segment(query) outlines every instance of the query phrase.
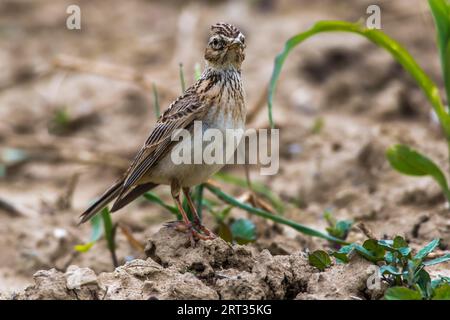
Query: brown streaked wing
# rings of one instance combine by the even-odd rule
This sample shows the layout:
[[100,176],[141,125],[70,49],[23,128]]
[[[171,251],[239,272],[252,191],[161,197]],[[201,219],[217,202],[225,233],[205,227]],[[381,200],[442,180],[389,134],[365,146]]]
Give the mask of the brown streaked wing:
[[125,180],[122,192],[119,198],[128,193],[129,189],[151,169],[168,151],[170,144],[172,143],[171,138],[173,132],[178,129],[184,129],[194,121],[201,118],[203,114],[207,111],[207,107],[201,104],[197,95],[192,93],[196,90],[192,88],[172,103],[159,119],[146,142],[137,155],[125,175]]

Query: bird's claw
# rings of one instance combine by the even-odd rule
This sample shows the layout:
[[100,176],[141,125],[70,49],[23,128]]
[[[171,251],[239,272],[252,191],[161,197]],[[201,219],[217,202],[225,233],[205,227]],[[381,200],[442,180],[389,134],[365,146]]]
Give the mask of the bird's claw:
[[192,247],[195,247],[195,240],[214,240],[217,236],[212,232],[208,229],[202,225],[197,223],[193,224],[189,222],[189,223],[182,221],[174,221],[172,222],[166,223],[166,226],[174,229],[179,232],[188,233],[190,241]]

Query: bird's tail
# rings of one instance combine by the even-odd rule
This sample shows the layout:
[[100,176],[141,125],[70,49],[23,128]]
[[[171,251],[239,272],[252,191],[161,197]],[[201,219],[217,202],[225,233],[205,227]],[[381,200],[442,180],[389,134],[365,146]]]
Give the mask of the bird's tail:
[[124,183],[123,179],[120,179],[102,194],[102,196],[98,199],[86,209],[87,210],[80,215],[80,220],[79,224],[83,223],[87,221],[94,216],[101,210],[117,197],[118,197],[122,190],[123,184]]

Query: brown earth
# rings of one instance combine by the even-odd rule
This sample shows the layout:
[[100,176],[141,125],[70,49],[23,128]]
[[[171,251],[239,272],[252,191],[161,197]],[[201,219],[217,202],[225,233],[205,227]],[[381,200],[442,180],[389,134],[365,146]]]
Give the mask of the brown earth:
[[[195,64],[200,63],[209,26],[220,20],[237,24],[247,36],[247,52],[243,72],[249,108],[253,118],[248,127],[268,127],[266,107],[255,113],[271,74],[275,56],[289,37],[322,19],[358,20],[365,17],[367,5],[379,3],[382,9],[382,29],[403,44],[442,88],[432,21],[425,2],[408,0],[384,1],[214,1],[116,1],[79,1],[82,12],[82,31],[70,31],[65,28],[66,8],[71,1],[7,1],[0,3],[0,92],[0,161],[7,169],[0,179],[0,298],[113,298],[160,299],[180,298],[375,299],[381,296],[381,292],[369,292],[366,287],[368,263],[356,257],[348,265],[336,265],[322,272],[312,269],[305,260],[305,251],[328,248],[328,243],[251,216],[257,226],[258,238],[254,244],[229,246],[220,239],[199,243],[195,249],[184,248],[184,236],[163,228],[163,223],[174,219],[170,213],[143,200],[137,201],[114,215],[113,219],[129,227],[138,242],[148,244],[145,252],[129,242],[123,232],[117,234],[119,268],[114,271],[103,239],[87,253],[76,253],[72,246],[89,241],[89,225],[77,226],[77,218],[88,203],[118,177],[143,141],[155,120],[151,88],[152,81],[158,86],[162,109],[180,94],[178,63],[183,62],[187,82],[192,84]],[[256,167],[251,170],[252,180],[264,183],[286,203],[284,216],[322,231],[327,226],[322,212],[331,208],[335,218],[362,221],[379,237],[405,236],[414,249],[437,237],[442,239],[440,250],[446,250],[450,242],[450,222],[447,204],[438,187],[428,178],[405,177],[392,170],[384,157],[386,148],[395,143],[406,143],[428,155],[449,172],[445,140],[430,112],[431,108],[424,95],[412,80],[390,56],[358,36],[337,33],[317,36],[294,50],[285,64],[276,94],[274,114],[280,133],[280,171],[276,176],[262,177]],[[72,64],[84,59],[74,70],[54,65],[54,59],[63,55]],[[70,119],[69,124],[60,128],[54,118],[58,110],[66,110]],[[145,85],[125,79],[128,71],[149,77]],[[349,241],[364,241],[365,235],[355,227],[349,235]],[[240,197],[246,190],[217,182],[230,193]],[[449,275],[449,264],[432,268],[432,274]],[[11,161],[11,149],[26,152],[21,161]],[[227,167],[225,171],[244,178],[242,167]],[[162,186],[155,191],[163,198],[170,201],[168,188]],[[121,68],[106,76],[94,74],[101,69]],[[248,217],[244,211],[232,209],[232,218]],[[207,214],[205,220],[209,227],[216,228],[215,220]],[[312,130],[319,119],[324,123],[320,130]]]

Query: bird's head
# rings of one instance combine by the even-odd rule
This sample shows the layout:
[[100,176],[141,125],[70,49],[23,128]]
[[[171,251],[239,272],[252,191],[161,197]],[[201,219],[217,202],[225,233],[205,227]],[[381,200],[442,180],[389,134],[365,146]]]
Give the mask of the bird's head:
[[240,69],[242,63],[245,58],[244,48],[246,47],[245,42],[245,38],[238,28],[232,25],[225,23],[217,23],[211,27],[211,32],[205,52],[205,58],[209,65],[219,68],[233,67],[237,69]]

